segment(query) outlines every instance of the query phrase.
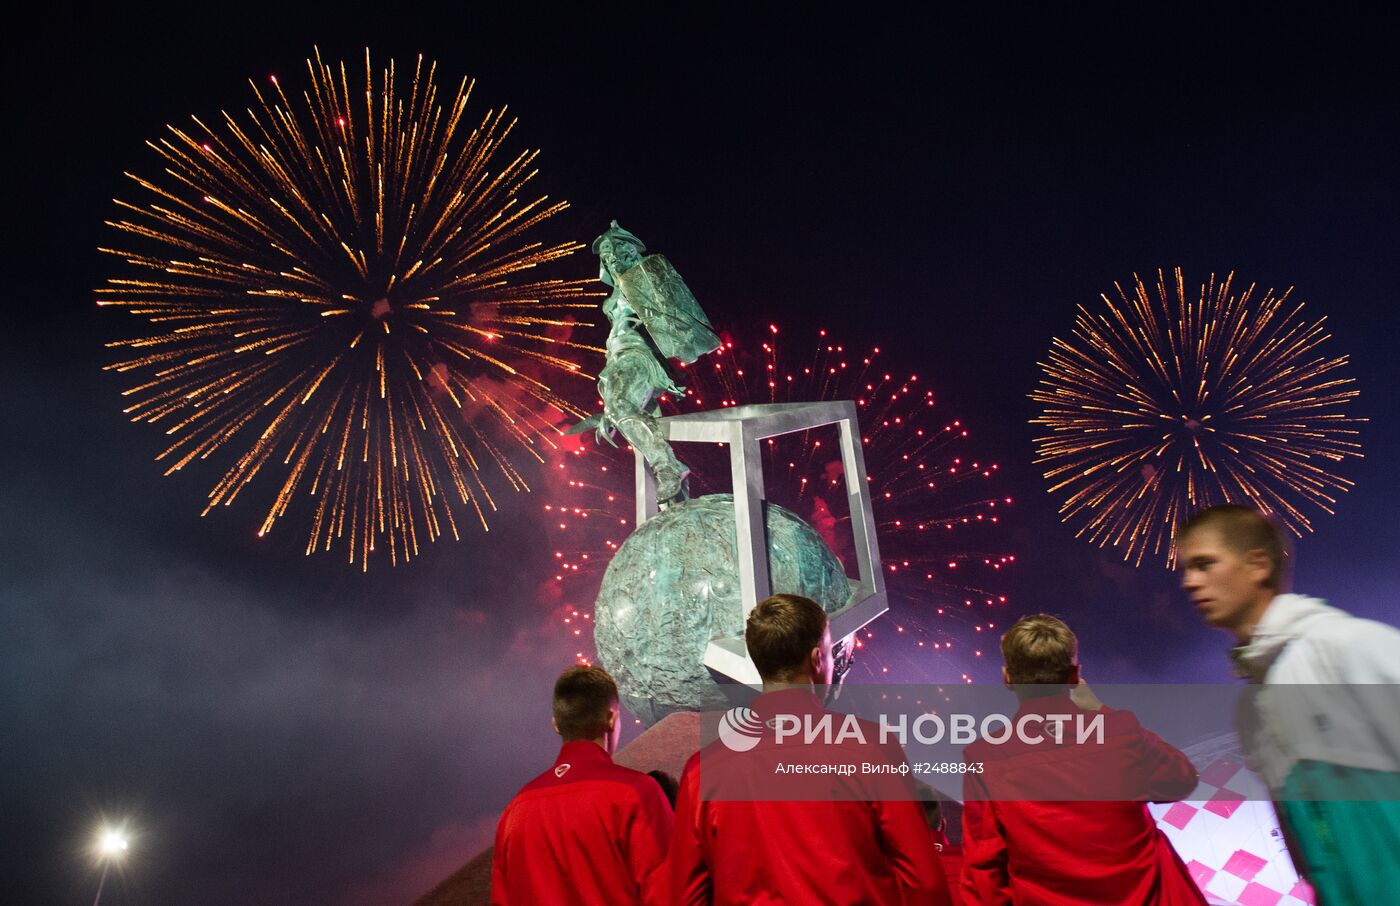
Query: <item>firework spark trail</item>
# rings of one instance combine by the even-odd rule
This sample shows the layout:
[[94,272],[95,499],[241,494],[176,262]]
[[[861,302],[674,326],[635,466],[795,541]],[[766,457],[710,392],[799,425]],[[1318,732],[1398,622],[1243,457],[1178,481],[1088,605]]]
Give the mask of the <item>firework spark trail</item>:
[[577,242],[546,244],[531,237],[567,204],[525,195],[537,152],[502,153],[515,123],[504,110],[487,110],[474,125],[466,117],[473,83],[465,79],[444,104],[436,80],[436,65],[417,59],[405,95],[393,62],[377,73],[366,50],[363,83],[342,64],[325,63],[318,50],[308,62],[308,84],[294,104],[275,76],[240,116],[225,111],[213,126],[198,118],[148,145],[159,156],[164,176],[152,180],[128,173],[144,201],[116,201],[121,217],[108,222],[133,248],[102,248],[129,266],[97,292],[99,305],[123,309],[152,325],[149,335],[107,344],[133,354],[107,370],[145,375],[126,392],[131,420],[161,425],[174,440],[159,456],[171,472],[233,450],[237,455],[210,492],[206,510],[231,503],[261,472],[282,470],[281,484],[258,532],[268,533],[300,497],[312,497],[307,553],[346,543],[349,562],[362,564],[384,542],[394,563],[416,556],[422,540],[460,534],[457,505],[484,528],[495,503],[489,484],[528,488],[511,458],[519,451],[540,462],[554,446],[558,421],[583,415],[548,380],[588,378],[580,361],[603,351],[569,339],[577,311],[597,309],[590,280],[553,279],[536,271],[581,249]]
[[1083,523],[1076,534],[1102,546],[1114,544],[1139,565],[1149,553],[1175,563],[1174,529],[1198,508],[1228,502],[1249,503],[1275,516],[1297,535],[1313,527],[1305,506],[1331,514],[1338,495],[1353,485],[1330,469],[1345,458],[1362,456],[1355,425],[1365,420],[1346,416],[1346,406],[1358,396],[1351,379],[1340,373],[1348,357],[1323,355],[1318,349],[1328,339],[1323,320],[1306,321],[1301,303],[1290,303],[1291,289],[1277,295],[1269,289],[1256,302],[1254,284],[1238,294],[1232,288],[1234,274],[1217,283],[1214,275],[1190,296],[1179,268],[1170,283],[1161,270],[1152,289],[1136,276],[1128,292],[1116,284],[1118,301],[1102,296],[1107,309],[1093,312],[1080,305],[1072,340],[1054,339],[1038,389],[1029,395],[1044,408],[1032,423],[1046,426],[1051,433],[1036,440],[1039,464],[1045,464],[1051,493],[1063,493],[1062,519]]
[[[668,411],[698,411],[750,404],[852,398],[859,412],[892,614],[858,637],[857,646],[877,645],[871,657],[858,657],[857,672],[870,680],[910,680],[956,669],[964,682],[988,639],[1007,597],[996,590],[1001,573],[1016,560],[1005,548],[1002,518],[1012,499],[989,495],[1000,468],[964,454],[969,432],[960,421],[937,422],[934,394],[915,375],[893,374],[880,365],[881,349],[855,355],[821,331],[813,345],[787,342],[776,326],[767,326],[760,342],[738,344],[727,336],[720,350],[679,374],[689,391],[683,401],[665,401]],[[551,589],[566,629],[585,641],[592,619],[592,600],[608,560],[630,531],[633,461],[628,451],[587,444],[574,449],[554,463],[559,492],[544,508],[560,539]],[[837,432],[834,428],[773,438],[763,444],[767,498],[807,519],[846,562],[855,562]],[[677,452],[692,469],[692,494],[728,492],[728,455],[721,445],[686,444]]]

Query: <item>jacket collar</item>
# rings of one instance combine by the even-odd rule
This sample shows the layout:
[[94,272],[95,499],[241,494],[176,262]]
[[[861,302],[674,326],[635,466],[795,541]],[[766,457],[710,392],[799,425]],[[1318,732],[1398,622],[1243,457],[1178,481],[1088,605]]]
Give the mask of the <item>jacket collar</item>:
[[1019,702],[1017,715],[1028,714],[1072,714],[1083,711],[1072,699],[1068,690],[1052,694],[1028,698]]
[[825,709],[812,690],[810,686],[795,686],[764,693],[755,699],[750,708],[765,718],[780,714],[790,714],[823,713]]
[[598,744],[589,740],[576,740],[563,743],[555,762],[556,766],[565,762],[572,764],[587,763],[613,763],[612,757]]
[[1266,609],[1248,642],[1233,649],[1231,653],[1236,675],[1255,683],[1263,682],[1265,676],[1290,642],[1302,637],[1318,621],[1346,615],[1342,611],[1327,605],[1321,600],[1295,594],[1284,594],[1274,597]]

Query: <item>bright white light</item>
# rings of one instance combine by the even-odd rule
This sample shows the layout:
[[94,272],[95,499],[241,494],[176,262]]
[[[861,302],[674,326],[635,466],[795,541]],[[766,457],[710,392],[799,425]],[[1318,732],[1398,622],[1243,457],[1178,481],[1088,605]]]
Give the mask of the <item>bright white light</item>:
[[128,849],[128,839],[119,831],[109,829],[103,831],[99,841],[99,851],[102,856],[110,858],[119,855]]

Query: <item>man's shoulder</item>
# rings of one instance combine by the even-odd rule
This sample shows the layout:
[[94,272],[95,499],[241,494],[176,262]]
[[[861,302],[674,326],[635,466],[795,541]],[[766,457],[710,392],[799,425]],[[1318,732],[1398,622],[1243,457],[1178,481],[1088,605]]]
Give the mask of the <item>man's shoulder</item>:
[[1338,608],[1322,605],[1322,611],[1305,622],[1300,622],[1292,647],[1301,648],[1331,644],[1345,644],[1363,658],[1367,650],[1393,651],[1396,643],[1400,643],[1400,630],[1388,623],[1353,615]]
[[638,771],[609,763],[580,766],[578,772],[570,762],[561,762],[523,786],[503,810],[497,824],[498,843],[521,834],[528,836],[553,833],[548,828],[570,824],[576,827],[597,825],[603,828],[613,828],[637,815],[656,816],[666,796],[655,779]]
[[[1053,742],[1057,733],[1068,743],[1090,739],[1096,741],[1101,737],[1118,741],[1138,737],[1145,731],[1134,712],[1103,706],[1094,710],[1078,708],[1068,711],[1043,714],[1018,714],[1011,722],[1014,732],[1006,743],[994,743],[980,737],[965,748],[968,757],[977,756],[975,760],[990,761],[999,755],[1004,757],[1023,753],[1027,749],[1043,749],[1045,738]],[[1022,736],[1042,738],[1023,741]]]
[[1288,592],[1274,598],[1260,623],[1258,631],[1264,635],[1276,635],[1290,638],[1295,642],[1334,639],[1363,642],[1374,636],[1390,641],[1400,636],[1400,629],[1384,622],[1355,615],[1319,599]]
[[1087,717],[1091,718],[1096,714],[1104,714],[1105,720],[1106,732],[1112,735],[1124,735],[1141,733],[1145,731],[1134,711],[1123,709],[1116,709],[1105,706],[1099,710],[1086,712]]
[[1400,639],[1400,630],[1391,625],[1377,620],[1341,613],[1337,618],[1318,622],[1317,627],[1314,631],[1316,637],[1333,638],[1350,642],[1368,642],[1382,641],[1392,644]]
[[643,793],[649,794],[654,790],[660,793],[661,787],[657,780],[648,774],[622,765],[612,764],[600,779],[625,785],[633,788]]
[[653,789],[660,792],[660,786],[656,779],[643,772],[613,763],[609,763],[598,767],[578,779],[582,781],[593,781],[616,784],[634,789],[640,793],[650,793]]
[[1320,658],[1328,662],[1334,662],[1338,668],[1359,668],[1365,670],[1377,663],[1390,663],[1394,658],[1394,653],[1400,646],[1400,630],[1390,624],[1329,608],[1330,612],[1323,618],[1309,621],[1288,646],[1279,660],[1286,661],[1298,658]]

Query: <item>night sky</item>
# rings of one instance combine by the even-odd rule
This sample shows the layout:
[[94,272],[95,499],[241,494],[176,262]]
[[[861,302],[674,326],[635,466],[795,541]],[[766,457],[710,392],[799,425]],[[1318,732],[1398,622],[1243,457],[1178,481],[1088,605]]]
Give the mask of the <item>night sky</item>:
[[[1037,359],[1112,282],[1180,265],[1196,281],[1212,271],[1295,291],[1314,317],[1329,316],[1331,352],[1351,355],[1366,458],[1341,467],[1357,486],[1299,547],[1296,587],[1359,614],[1395,622],[1400,598],[1397,367],[1397,64],[1376,23],[1252,18],[1141,22],[1050,7],[1042,18],[938,16],[907,20],[854,7],[837,22],[717,10],[685,19],[658,8],[588,7],[560,15],[459,4],[442,11],[385,6],[315,15],[220,4],[205,11],[70,13],[7,35],[7,318],[0,361],[4,411],[0,589],[0,799],[3,902],[86,903],[98,881],[86,848],[102,815],[129,821],[135,837],[128,867],[104,891],[103,903],[397,903],[420,894],[482,848],[510,794],[553,759],[547,691],[576,651],[536,592],[552,568],[538,495],[505,495],[490,534],[434,544],[409,566],[350,570],[338,556],[303,558],[300,524],[258,540],[256,507],[197,516],[217,468],[162,479],[160,432],[126,424],[105,343],[139,326],[92,303],[113,265],[97,252],[126,171],[155,169],[144,143],[172,123],[249,103],[248,78],[301,78],[313,44],[328,58],[437,59],[445,81],[476,77],[474,108],[506,102],[521,119],[516,146],[541,147],[542,188],[573,203],[562,226],[586,242],[615,217],[674,261],[716,324],[829,326],[854,343],[880,343],[891,362],[920,372],[952,415],[964,417],[1015,497],[1008,615],[1049,609],[1078,629],[1090,681],[1227,681],[1226,639],[1202,627],[1160,565],[1137,570],[1073,538],[1030,460]],[[584,277],[595,267],[585,254],[571,264]]]

